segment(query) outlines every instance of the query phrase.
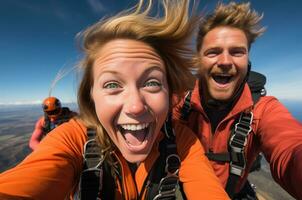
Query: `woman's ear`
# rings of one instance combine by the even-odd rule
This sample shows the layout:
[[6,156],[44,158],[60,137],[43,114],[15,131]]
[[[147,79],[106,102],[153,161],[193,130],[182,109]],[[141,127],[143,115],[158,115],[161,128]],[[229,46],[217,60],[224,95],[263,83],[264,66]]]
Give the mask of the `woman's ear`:
[[93,86],[94,88],[93,84],[90,90],[90,97],[92,102],[94,103],[93,92]]

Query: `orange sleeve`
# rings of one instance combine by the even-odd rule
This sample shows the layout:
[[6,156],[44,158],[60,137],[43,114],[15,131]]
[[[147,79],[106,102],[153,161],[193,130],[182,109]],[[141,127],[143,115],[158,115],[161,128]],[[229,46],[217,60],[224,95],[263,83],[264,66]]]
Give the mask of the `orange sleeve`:
[[201,145],[198,139],[190,129],[180,124],[175,124],[177,150],[181,160],[182,161],[179,174],[187,199],[193,200],[208,199],[229,199],[228,195],[227,195],[218,179],[215,175],[210,163],[204,154],[204,150]]
[[0,174],[0,196],[2,200],[11,199],[41,199],[45,200],[64,199],[71,193],[77,183],[82,166],[82,156],[83,146],[86,140],[85,127],[74,120],[67,122],[50,132],[42,141],[35,151],[28,155],[18,166]]

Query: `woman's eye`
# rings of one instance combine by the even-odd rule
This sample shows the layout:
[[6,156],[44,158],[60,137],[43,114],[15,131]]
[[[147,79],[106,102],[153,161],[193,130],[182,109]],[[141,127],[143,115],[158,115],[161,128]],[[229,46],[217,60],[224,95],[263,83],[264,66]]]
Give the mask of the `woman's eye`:
[[110,83],[106,83],[104,86],[104,88],[109,89],[114,89],[119,88],[119,87],[118,83],[112,82],[108,82]]
[[147,83],[146,81],[145,87],[160,87],[161,85],[161,83],[157,81],[148,81]]

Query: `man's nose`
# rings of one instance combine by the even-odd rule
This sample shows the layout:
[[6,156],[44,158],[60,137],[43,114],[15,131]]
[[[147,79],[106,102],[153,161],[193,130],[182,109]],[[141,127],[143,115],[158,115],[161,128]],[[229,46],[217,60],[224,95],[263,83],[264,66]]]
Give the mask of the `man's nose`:
[[227,52],[223,52],[223,53],[219,55],[217,64],[219,65],[217,66],[226,67],[231,67],[232,65],[232,56]]
[[142,114],[146,111],[146,107],[145,100],[143,96],[139,91],[140,90],[132,90],[128,95],[128,96],[125,100],[125,112],[130,115],[137,116]]

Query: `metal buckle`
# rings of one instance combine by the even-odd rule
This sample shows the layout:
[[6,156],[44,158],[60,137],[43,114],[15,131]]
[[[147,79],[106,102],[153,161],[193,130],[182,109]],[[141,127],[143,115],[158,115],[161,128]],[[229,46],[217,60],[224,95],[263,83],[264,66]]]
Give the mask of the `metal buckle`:
[[[167,176],[177,176],[177,175],[179,171],[179,167],[181,162],[179,156],[176,154],[172,154],[170,155],[166,158],[166,162],[165,171],[167,174]],[[177,169],[174,172],[169,170],[171,170],[170,166],[171,167],[172,166],[173,169],[174,166],[171,165],[173,165],[175,165]]]
[[[88,154],[87,150],[87,146],[91,144],[92,145],[97,145],[96,141],[94,140],[96,139],[92,139],[88,140],[84,145],[83,160],[84,164],[86,162],[87,164],[87,159],[90,158],[98,160],[98,162],[94,167],[90,167],[86,170],[91,169],[98,169],[101,164],[103,163],[104,159],[104,155],[100,152],[89,152]],[[84,169],[83,173],[85,171]]]
[[162,178],[159,184],[159,192],[154,198],[154,200],[157,200],[162,198],[175,197],[176,193],[176,188],[178,185],[179,181],[179,177],[177,175],[171,174],[169,176],[169,173],[166,177]]
[[[234,132],[236,132],[231,136],[229,144],[232,148],[239,148],[232,144],[233,142],[243,147],[243,148],[246,146],[247,142],[247,137],[252,130],[251,124],[252,124],[253,117],[253,113],[251,111],[250,114],[249,112],[250,116],[251,117],[247,117],[249,118],[243,116],[243,113],[241,114],[239,122],[235,124],[235,128]],[[240,138],[237,139],[236,137],[243,137],[244,139],[245,140],[240,140]],[[238,150],[235,152],[239,152],[239,150]]]
[[230,165],[231,169],[230,167],[230,173],[237,175],[241,177],[242,177],[245,167],[245,163],[244,162],[244,167],[243,167],[233,164],[231,161]]
[[[240,145],[240,146],[245,147],[247,143],[247,138],[246,136],[244,140],[242,144],[242,141],[237,139],[236,137],[235,139],[235,135],[232,135],[230,140],[229,145],[232,147],[230,148],[237,150],[234,152],[240,152],[241,150],[241,148],[237,147]],[[238,144],[236,145],[239,145],[237,146],[236,146],[232,143]]]
[[[180,159],[178,155],[174,154],[170,154],[166,159],[166,161],[165,172],[168,174],[163,178],[162,178],[159,184],[159,192],[154,198],[154,200],[158,200],[162,198],[176,197],[175,196],[177,186],[178,188],[179,179],[178,175],[180,163]],[[175,171],[171,171],[174,170],[175,168]],[[174,165],[176,166],[171,166]]]
[[253,119],[253,114],[254,113],[250,112],[249,111],[250,117],[246,118],[248,117],[243,116],[243,113],[241,113],[241,115],[239,119],[240,119],[238,123],[235,124],[235,132],[238,131],[240,132],[238,133],[243,135],[242,132],[244,133],[247,132],[249,134],[252,129],[251,126]]

